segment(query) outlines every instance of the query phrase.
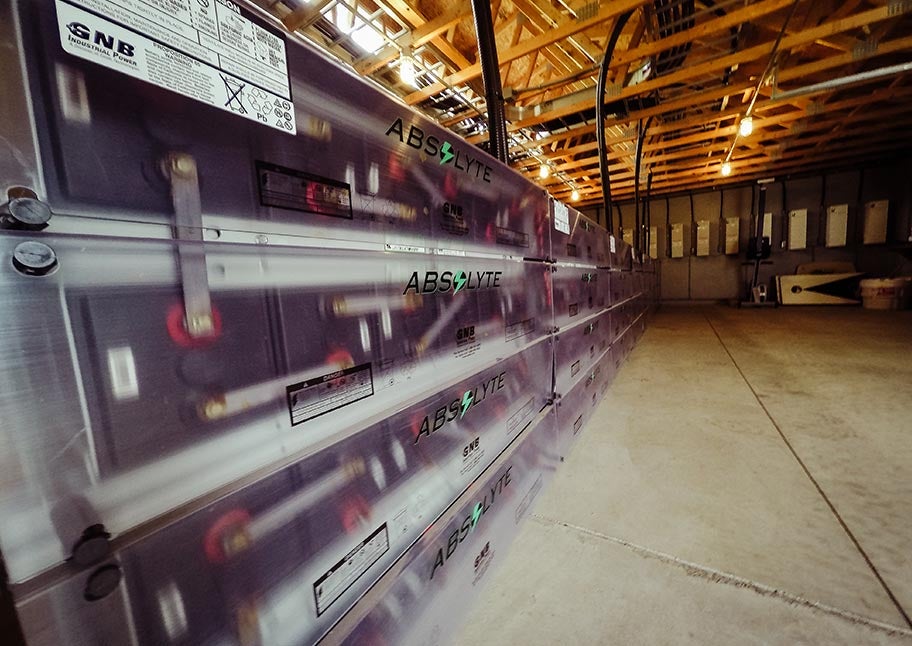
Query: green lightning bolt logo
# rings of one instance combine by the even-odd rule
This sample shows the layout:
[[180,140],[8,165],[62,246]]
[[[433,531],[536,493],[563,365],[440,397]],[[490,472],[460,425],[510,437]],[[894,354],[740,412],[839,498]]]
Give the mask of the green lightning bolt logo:
[[465,392],[462,399],[460,419],[462,419],[473,401],[474,396],[473,391],[470,390]]
[[442,165],[447,163],[451,161],[455,156],[452,150],[451,144],[448,142],[444,142],[440,148],[441,160],[439,163]]
[[483,506],[482,508],[482,503],[478,502],[472,512],[472,528],[474,529],[479,519],[482,512]]
[[454,294],[459,292],[465,285],[467,281],[467,277],[464,271],[455,272],[453,279],[454,289]]

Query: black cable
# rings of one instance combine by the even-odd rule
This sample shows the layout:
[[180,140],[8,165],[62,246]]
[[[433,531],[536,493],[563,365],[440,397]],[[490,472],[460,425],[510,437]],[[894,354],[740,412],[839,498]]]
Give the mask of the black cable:
[[644,207],[646,219],[645,229],[646,233],[646,245],[645,245],[647,256],[651,246],[652,238],[651,215],[651,193],[653,174],[651,169],[647,176],[646,199],[645,197]]
[[[609,65],[622,30],[631,16],[633,11],[628,11],[618,17],[606,46],[605,52],[599,70],[596,94],[596,124],[597,146],[599,157],[599,167],[603,198],[606,210],[606,223],[609,231],[613,233],[613,214],[611,208],[611,198],[610,181],[607,156],[607,144],[604,130],[606,118],[605,92]],[[481,0],[472,0],[476,2]]]
[[505,164],[508,160],[507,132],[506,128],[503,96],[490,3],[484,0],[473,0],[472,3],[483,83],[485,87],[485,94],[488,116],[490,153]]
[[652,120],[652,116],[645,121],[645,125],[641,118],[638,123],[638,134],[636,146],[635,157],[634,179],[635,183],[634,189],[635,195],[635,216],[634,249],[639,253],[643,252],[640,245],[640,229],[641,225],[640,214],[640,175],[642,155],[644,142],[647,130]]

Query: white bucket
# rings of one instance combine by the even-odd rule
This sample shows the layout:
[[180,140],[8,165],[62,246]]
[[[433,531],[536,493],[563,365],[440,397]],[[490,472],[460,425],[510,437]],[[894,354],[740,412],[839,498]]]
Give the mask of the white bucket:
[[892,310],[903,309],[908,306],[909,297],[912,296],[912,279],[905,277],[892,279],[865,279],[860,282],[863,307],[867,309]]

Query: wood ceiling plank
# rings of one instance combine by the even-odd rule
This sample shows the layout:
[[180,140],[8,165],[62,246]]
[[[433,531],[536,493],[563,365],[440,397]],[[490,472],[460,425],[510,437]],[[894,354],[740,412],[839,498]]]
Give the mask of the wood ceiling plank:
[[[866,108],[878,102],[900,99],[912,99],[912,88],[887,87],[876,90],[869,94],[813,107],[813,115],[815,119],[827,114],[832,114],[846,110]],[[648,160],[651,153],[668,147],[702,143],[717,137],[726,137],[728,145],[738,128],[735,124],[717,129],[711,133],[700,132],[669,140],[665,139],[648,142],[644,145],[644,157]],[[779,114],[755,118],[754,134],[750,137],[750,141],[763,141],[767,129],[779,125],[788,125],[798,120],[807,118],[811,113],[807,110],[791,110]],[[672,123],[669,127],[652,127],[650,133],[660,135],[691,127],[693,124],[710,125],[738,115],[739,110],[731,110],[726,113],[720,113],[705,121],[697,119],[689,119],[682,123],[680,128],[674,128]],[[578,146],[563,149],[557,159],[569,155],[596,150],[596,142],[589,142]],[[634,137],[609,139],[609,145],[623,141],[632,141]],[[841,114],[838,123],[845,125],[844,118]],[[559,164],[558,169],[568,170]],[[524,170],[521,165],[517,170]]]
[[787,7],[792,4],[795,0],[765,0],[731,12],[722,17],[715,18],[695,25],[691,28],[668,37],[645,44],[626,51],[619,51],[612,57],[611,66],[617,66],[633,63],[676,46],[684,45],[693,41],[703,39],[744,23],[748,23]]
[[282,23],[291,33],[307,27],[317,21],[322,17],[322,10],[333,0],[316,0],[315,2],[299,7],[281,19]]
[[[432,37],[430,41],[438,51],[443,61],[454,69],[461,69],[471,65],[470,61],[451,43],[438,34]],[[381,6],[388,7],[414,30],[423,27],[428,21],[418,10],[414,8],[405,0],[383,0]]]
[[[523,14],[518,11],[515,18],[515,29],[510,41],[510,47],[515,47],[518,43],[522,35],[525,25],[526,20]],[[510,87],[509,83],[509,79],[515,60],[507,63],[505,70],[502,71],[503,87]]]
[[[732,66],[757,57],[768,56],[773,43],[768,42],[710,61],[695,65],[687,65],[674,73],[633,86],[624,88],[611,99],[618,100],[629,98],[724,70]],[[783,38],[781,49],[786,49],[805,42],[810,42],[820,35],[834,33],[893,18],[889,7],[880,7],[857,15],[825,23],[821,26],[792,37]],[[541,104],[542,110],[540,114],[515,122],[512,126],[516,128],[526,127],[592,108],[595,104],[593,97],[549,111],[547,103]],[[803,76],[858,60],[857,54],[853,52],[829,57],[817,62],[819,67],[804,65],[796,67]],[[757,85],[753,82],[730,86],[727,91],[711,90],[706,94],[717,99],[730,94],[737,94]],[[631,114],[630,119],[644,118],[653,114],[660,114],[666,103],[653,110],[645,110],[635,117]],[[799,77],[787,70],[778,74],[779,82]],[[686,101],[682,104],[679,100],[670,102],[679,107],[691,107]],[[880,55],[886,44],[881,43],[878,50],[870,55]]]
[[[442,34],[465,18],[472,15],[471,5],[468,0],[459,0],[445,13],[425,23],[420,27],[413,29],[409,35],[401,41],[401,45],[417,48],[440,36],[445,38]],[[400,51],[398,47],[390,46],[385,48],[375,55],[357,61],[354,66],[359,73],[366,75],[374,72],[400,56]]]
[[[869,59],[912,49],[912,36],[880,43],[877,49],[862,56],[851,54],[834,55],[820,60],[791,68],[779,73],[779,82],[801,79],[807,76],[847,65],[862,59]],[[689,109],[721,99],[725,96],[738,94],[754,87],[756,83],[744,83],[696,92],[679,98],[665,101],[654,107],[632,111],[622,119],[609,120],[606,125],[621,124],[658,115],[680,109]],[[538,124],[551,119],[572,114],[593,107],[590,101],[582,101],[565,108],[512,123],[508,129],[513,130]],[[781,104],[784,100],[770,99],[764,105]],[[828,91],[822,90],[816,93],[823,93]]]
[[[639,44],[645,32],[645,21],[638,19],[637,30],[630,41],[635,44],[631,49],[616,51],[608,69],[617,72],[617,76],[625,75],[629,66],[638,61],[659,53],[672,47],[682,45],[720,32],[779,10],[790,5],[795,0],[766,0],[732,12],[722,17],[698,24],[686,31],[643,45]],[[530,98],[521,93],[523,99]]]
[[[544,26],[549,29],[559,26],[567,17],[547,1],[535,0],[513,0],[514,4],[531,19],[536,20],[529,14],[534,14],[544,17],[547,21]],[[599,61],[601,57],[601,49],[583,32],[566,39],[571,41],[589,58],[592,63]]]
[[[831,154],[825,151],[814,157],[807,157],[806,146],[796,147],[784,152],[780,159],[774,160],[763,154],[755,154],[749,157],[743,156],[733,161],[733,175],[740,176],[753,169],[766,174],[775,174],[780,172],[783,160],[800,159],[805,163],[813,163],[821,160],[825,161]],[[860,144],[876,147],[883,143],[901,142],[912,143],[908,130],[912,122],[908,119],[897,123],[896,129],[885,133],[882,128],[873,124],[847,136],[838,142],[839,148],[834,152],[838,153],[855,148]],[[654,186],[659,187],[673,177],[689,183],[692,187],[703,187],[720,177],[718,160],[714,163],[697,163],[685,166],[661,167],[654,170]],[[620,191],[625,187],[632,187],[633,171],[619,167],[612,174],[612,189]],[[551,183],[552,190],[560,187],[560,182]],[[826,134],[817,136],[825,138]]]
[[[560,48],[549,46],[543,48],[539,53],[547,59],[558,69],[565,73],[574,73],[580,69],[581,65]],[[527,19],[526,28],[533,37],[540,37],[548,32],[546,27],[533,20],[524,11],[523,14]],[[518,0],[517,7],[521,6],[522,0]],[[511,63],[517,59],[512,59]]]
[[[591,17],[581,20],[568,19],[560,27],[550,30],[535,38],[529,39],[499,54],[499,63],[503,64],[515,59],[527,56],[553,43],[558,42],[592,27],[613,19],[624,12],[635,10],[651,0],[618,0],[601,6],[598,13]],[[470,79],[478,77],[481,72],[480,64],[477,63],[444,78],[445,83],[449,85],[459,85]],[[414,105],[442,91],[447,86],[442,83],[437,83],[408,95],[404,99],[407,104]]]
[[[903,105],[898,105],[891,108],[859,114],[854,120],[855,126],[852,131],[837,137],[833,137],[833,126],[845,118],[839,116],[814,124],[802,133],[802,139],[793,140],[788,131],[783,131],[767,138],[766,141],[783,140],[787,151],[802,150],[820,143],[831,145],[841,139],[875,136],[882,131],[884,122],[890,123],[892,127],[901,127],[912,119]],[[707,160],[705,156],[706,151],[688,150],[656,156],[648,160],[654,173],[664,173],[670,171],[678,173],[690,173],[706,167],[714,167],[718,173],[718,166],[728,148],[727,144],[712,147],[708,152],[719,153],[718,158]],[[609,169],[612,173],[612,184],[626,177],[632,177],[633,171],[625,164],[610,164]],[[744,158],[744,153],[736,153],[731,160],[736,170]],[[769,149],[761,146],[760,154],[771,163],[775,162],[765,151]],[[571,169],[557,168],[562,172],[572,176]],[[561,183],[550,180],[545,180],[544,185]],[[536,176],[531,171],[525,173],[531,179]],[[666,162],[673,160],[678,162],[671,166]],[[615,160],[623,155],[614,155]]]
[[[832,166],[834,160],[870,153],[878,153],[888,150],[902,150],[910,144],[909,140],[896,139],[895,132],[877,139],[874,145],[857,145],[847,146],[813,160],[808,160],[800,150],[784,157],[775,163],[775,168],[771,168],[767,159],[759,158],[751,164],[743,166],[733,173],[734,181],[743,181],[752,177],[781,176],[793,168],[803,170],[809,167],[821,167]],[[691,172],[654,178],[654,188],[661,190],[673,186],[684,188],[709,188],[725,182],[714,168],[697,173]],[[626,188],[632,195],[632,181],[618,182],[618,191],[623,192]]]
[[[696,183],[690,174],[668,179],[653,179],[653,199],[661,199],[665,194],[683,192],[694,190],[717,190],[732,186],[743,185],[754,180],[774,176],[781,177],[795,171],[800,172],[821,171],[848,166],[851,162],[874,160],[884,155],[893,155],[908,149],[911,141],[895,140],[881,145],[854,148],[835,152],[819,160],[810,162],[798,156],[778,165],[775,174],[766,166],[753,167],[724,179],[715,172],[700,177]],[[580,207],[601,205],[601,191],[597,186],[581,190],[581,199],[575,206]],[[632,199],[634,194],[632,182],[625,182],[611,188],[623,202]],[[555,197],[567,201],[570,190],[566,189],[555,193]]]

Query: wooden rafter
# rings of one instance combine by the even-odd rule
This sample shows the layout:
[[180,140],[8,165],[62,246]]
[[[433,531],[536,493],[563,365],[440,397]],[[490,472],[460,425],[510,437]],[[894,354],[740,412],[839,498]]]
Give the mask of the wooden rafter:
[[[807,167],[817,168],[912,145],[904,127],[911,125],[905,107],[912,98],[912,81],[903,76],[869,78],[849,85],[823,86],[810,91],[808,86],[878,67],[912,60],[912,7],[908,2],[877,0],[746,0],[733,3],[697,3],[692,22],[684,29],[656,34],[657,12],[668,5],[642,0],[595,2],[588,0],[493,0],[502,82],[510,109],[508,129],[523,146],[511,149],[515,168],[558,198],[567,199],[572,187],[582,194],[581,205],[601,200],[594,118],[596,71],[616,18],[626,11],[632,12],[608,67],[608,98],[616,115],[606,122],[609,167],[612,174],[612,194],[623,200],[633,193],[633,153],[637,121],[653,117],[644,147],[643,164],[653,174],[653,192],[726,184]],[[444,126],[466,130],[472,143],[485,142],[487,133],[478,133],[478,112],[468,106],[483,104],[484,94],[471,31],[469,0],[369,0],[388,13],[384,18],[410,29],[389,46],[353,62],[356,69],[401,92],[404,101],[427,111]],[[431,59],[444,63],[440,81],[409,92],[394,74],[401,49],[425,47]],[[322,10],[334,1],[316,0],[306,6],[282,11],[287,25],[299,24],[313,37]],[[669,60],[669,51],[677,59],[633,85],[630,74],[648,61]],[[755,131],[749,138],[738,138],[738,124],[751,104]],[[777,49],[773,74],[760,84],[783,24],[794,8]],[[723,178],[718,171],[722,160],[730,153],[735,177]],[[546,181],[538,178],[539,162],[545,158],[555,171]],[[783,98],[781,93],[800,88],[802,94]],[[464,96],[452,98],[452,87]],[[348,61],[351,53],[336,51]]]

